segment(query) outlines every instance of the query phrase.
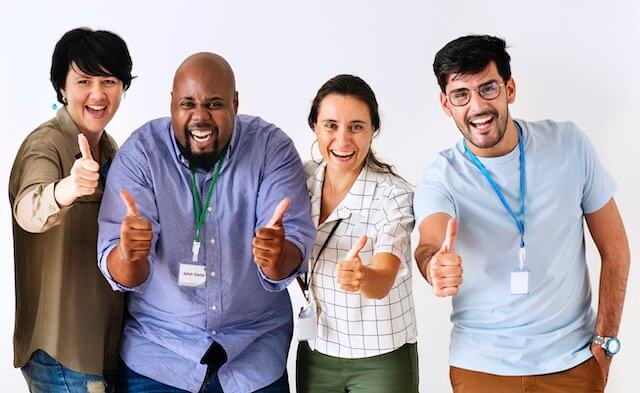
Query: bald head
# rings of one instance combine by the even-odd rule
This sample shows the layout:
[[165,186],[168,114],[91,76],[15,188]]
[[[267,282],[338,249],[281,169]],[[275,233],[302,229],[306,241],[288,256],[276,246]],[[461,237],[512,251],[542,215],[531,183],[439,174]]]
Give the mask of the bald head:
[[176,71],[173,82],[173,90],[176,90],[176,84],[180,83],[185,78],[193,77],[197,78],[208,77],[213,77],[223,85],[231,89],[232,92],[235,92],[235,77],[232,69],[228,62],[222,57],[216,54],[209,52],[199,52],[188,57],[182,62]]

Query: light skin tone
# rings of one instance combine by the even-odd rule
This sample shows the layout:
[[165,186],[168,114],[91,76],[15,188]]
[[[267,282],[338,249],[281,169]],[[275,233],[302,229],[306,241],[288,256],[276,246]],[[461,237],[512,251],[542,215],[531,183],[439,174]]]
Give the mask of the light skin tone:
[[[317,120],[313,128],[320,151],[327,165],[322,190],[322,197],[320,223],[324,222],[344,198],[362,170],[369,152],[374,132],[369,109],[365,103],[354,97],[329,93],[319,104]],[[367,244],[367,236],[362,236],[348,253],[339,261],[336,279],[342,290],[353,292],[360,292],[364,297],[379,299],[385,297],[393,285],[400,263],[400,259],[390,253],[379,253],[374,255],[371,265],[365,267],[358,253]]]
[[[452,118],[467,141],[470,149],[479,157],[496,157],[506,155],[518,145],[517,133],[507,106],[515,101],[515,85],[512,78],[507,82],[496,99],[487,101],[478,95],[474,88],[491,80],[502,81],[493,62],[480,73],[468,75],[450,75],[445,93],[440,94],[441,105],[446,114]],[[592,237],[601,257],[601,269],[598,313],[596,323],[595,334],[610,337],[618,335],[626,289],[630,260],[629,246],[623,223],[613,197],[607,204],[597,211],[584,216]],[[455,252],[454,247],[457,228],[455,220],[445,213],[435,213],[425,218],[419,225],[420,241],[414,254],[421,273],[432,286],[435,295],[443,297],[456,295],[461,288],[463,272],[463,261]],[[465,107],[453,107],[447,99],[447,93],[457,88],[469,88],[472,92],[471,100]],[[600,346],[592,345],[591,350],[601,368],[604,379],[608,377],[611,359]],[[504,128],[500,119],[507,119]],[[469,122],[480,123],[478,128]]]
[[[228,63],[220,56],[210,53],[197,53],[187,58],[180,66],[175,74],[171,96],[172,127],[179,143],[196,155],[212,153],[216,145],[223,148],[231,138],[238,107],[238,100],[233,73]],[[140,215],[135,205],[135,200],[123,189],[120,194],[127,209],[127,215],[121,226],[121,234],[119,243],[108,256],[108,265],[109,271],[114,280],[127,287],[134,287],[145,281],[149,273],[148,259],[153,234],[150,222]],[[281,280],[291,275],[301,263],[302,255],[298,248],[285,238],[283,222],[285,213],[290,203],[286,197],[275,209],[273,216],[265,227],[257,229],[252,245],[254,260],[267,278],[274,280]]]
[[98,186],[100,153],[99,142],[106,126],[115,114],[119,106],[123,93],[123,82],[112,76],[90,76],[78,69],[75,63],[71,63],[65,82],[65,86],[61,90],[68,113],[80,131],[78,142],[82,157],[75,161],[69,175],[58,182],[55,187],[54,194],[56,201],[60,207],[67,207],[74,203],[77,198],[93,194]]

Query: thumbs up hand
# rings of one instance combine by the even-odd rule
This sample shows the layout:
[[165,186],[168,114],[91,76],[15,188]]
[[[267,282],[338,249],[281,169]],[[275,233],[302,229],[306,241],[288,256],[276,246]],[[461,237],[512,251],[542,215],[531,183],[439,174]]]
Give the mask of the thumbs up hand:
[[278,266],[281,262],[284,255],[285,239],[285,235],[283,223],[283,217],[290,204],[290,200],[285,197],[276,208],[272,217],[266,226],[261,228],[257,229],[254,237],[252,243],[253,254],[255,263],[262,269],[265,274],[269,271],[277,270]]
[[121,224],[119,249],[122,259],[130,262],[144,260],[148,258],[150,251],[153,234],[151,223],[146,219],[140,216],[135,200],[126,190],[122,189],[120,195],[126,207],[127,211],[125,218]]
[[431,259],[428,267],[434,294],[440,297],[454,296],[459,292],[459,288],[462,283],[462,260],[454,251],[455,242],[457,234],[457,224],[455,219],[451,218],[448,222],[444,241],[440,249]]
[[343,291],[358,292],[361,288],[367,277],[366,273],[367,269],[363,264],[359,256],[359,252],[367,244],[367,236],[361,236],[358,241],[346,255],[344,259],[339,261],[338,266],[337,281]]
[[93,194],[98,186],[98,182],[100,177],[99,172],[100,167],[98,163],[93,160],[89,143],[86,137],[81,132],[78,136],[78,143],[82,156],[75,161],[70,171],[70,175],[61,180],[55,187],[54,194],[56,200],[60,206],[65,207],[71,205],[77,198]]

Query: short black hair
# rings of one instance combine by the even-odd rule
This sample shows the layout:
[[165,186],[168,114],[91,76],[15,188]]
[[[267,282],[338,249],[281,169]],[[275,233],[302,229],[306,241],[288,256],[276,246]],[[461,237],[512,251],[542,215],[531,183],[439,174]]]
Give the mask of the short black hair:
[[71,30],[65,33],[56,44],[52,57],[50,76],[51,82],[56,92],[58,101],[64,104],[61,90],[65,89],[65,81],[72,62],[83,72],[92,76],[113,76],[122,81],[124,90],[128,89],[133,78],[131,74],[132,68],[132,61],[125,41],[117,35],[109,31],[101,30],[94,31],[85,27]]
[[433,65],[433,69],[442,92],[445,92],[446,87],[450,74],[474,74],[479,72],[486,68],[491,61],[495,62],[498,71],[504,82],[506,82],[511,78],[510,57],[506,50],[507,46],[505,40],[497,37],[486,35],[468,35],[456,39],[448,43],[441,49],[436,54]]

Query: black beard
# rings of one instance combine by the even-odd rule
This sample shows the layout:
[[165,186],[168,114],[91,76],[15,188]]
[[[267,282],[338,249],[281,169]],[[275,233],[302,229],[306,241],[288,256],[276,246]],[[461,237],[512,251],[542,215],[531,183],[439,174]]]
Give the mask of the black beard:
[[218,130],[214,128],[213,135],[214,139],[212,152],[194,154],[191,149],[191,135],[189,130],[185,130],[185,139],[186,147],[179,143],[179,140],[177,144],[182,155],[188,160],[190,169],[201,169],[207,172],[209,172],[220,159],[219,141],[218,134]]

